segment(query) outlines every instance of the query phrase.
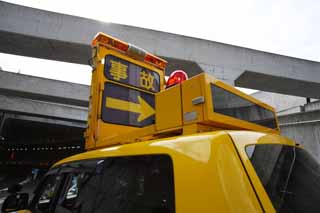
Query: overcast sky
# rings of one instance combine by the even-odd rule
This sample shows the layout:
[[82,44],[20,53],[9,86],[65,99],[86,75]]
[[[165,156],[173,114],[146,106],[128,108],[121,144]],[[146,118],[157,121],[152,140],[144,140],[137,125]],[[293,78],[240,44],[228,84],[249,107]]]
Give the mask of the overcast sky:
[[[139,0],[135,1],[129,0],[100,1],[96,0],[7,0],[9,2],[52,11],[110,22],[136,26],[201,38],[251,48],[306,59],[320,61],[320,1],[314,0],[240,0],[224,0],[218,1],[212,0],[204,1],[200,0],[194,1],[165,0],[155,1]],[[0,54],[0,66],[5,70],[63,80],[67,80],[79,83],[90,84],[90,70],[88,66],[36,59]],[[46,71],[42,70],[45,65]]]

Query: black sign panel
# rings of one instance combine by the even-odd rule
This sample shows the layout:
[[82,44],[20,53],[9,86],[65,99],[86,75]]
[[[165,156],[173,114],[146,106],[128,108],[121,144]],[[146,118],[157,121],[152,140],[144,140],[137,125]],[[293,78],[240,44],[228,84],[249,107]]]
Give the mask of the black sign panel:
[[110,80],[119,82],[148,91],[153,92],[160,92],[160,78],[158,73],[147,69],[119,58],[112,55],[107,55],[105,58],[105,62],[104,73],[105,77]]
[[105,83],[103,95],[102,106],[102,120],[107,123],[117,124],[122,125],[130,126],[141,127],[147,126],[155,123],[155,102],[154,95],[126,87],[121,86],[111,83]]

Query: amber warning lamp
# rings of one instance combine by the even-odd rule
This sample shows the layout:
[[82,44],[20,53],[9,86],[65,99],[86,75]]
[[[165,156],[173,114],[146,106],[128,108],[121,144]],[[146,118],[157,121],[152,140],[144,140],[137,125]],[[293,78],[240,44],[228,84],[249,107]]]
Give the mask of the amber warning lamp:
[[102,33],[98,33],[92,42],[92,46],[94,46],[98,45],[98,43],[109,48],[111,48],[121,52],[129,55],[135,57],[135,58],[153,65],[163,70],[164,70],[168,62],[140,48],[133,45],[120,40],[106,34]]
[[169,77],[166,83],[166,88],[172,87],[173,86],[177,84],[179,84],[186,80],[188,80],[188,76],[187,73],[182,70],[177,70],[173,72],[172,72]]

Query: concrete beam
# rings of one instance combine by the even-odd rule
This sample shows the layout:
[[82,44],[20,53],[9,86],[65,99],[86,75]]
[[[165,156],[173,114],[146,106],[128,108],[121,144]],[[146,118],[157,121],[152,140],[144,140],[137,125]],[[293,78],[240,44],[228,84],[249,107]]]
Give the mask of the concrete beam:
[[319,163],[320,161],[320,109],[315,111],[305,112],[292,114],[279,117],[280,126],[281,134],[287,137],[294,139],[297,143],[301,144],[306,149],[316,158]]
[[[316,110],[314,111],[302,112],[291,114],[280,116],[278,117],[280,125],[284,126],[288,126],[291,124],[297,123],[301,122],[301,124],[307,124],[304,122],[308,122],[314,120],[320,121],[320,110]],[[320,140],[319,141],[320,143]]]
[[40,115],[42,116],[40,117],[36,115],[32,115],[23,113],[20,112],[19,114],[15,113],[7,113],[9,112],[5,113],[6,116],[4,121],[7,119],[13,119],[27,121],[32,121],[36,122],[49,124],[60,125],[68,127],[77,127],[85,129],[86,127],[86,121],[77,121],[71,120],[73,121],[62,119],[60,119],[48,117],[44,115]]
[[[77,63],[86,64],[90,56],[90,49],[89,45],[91,40],[97,32],[102,31],[129,42],[168,59],[170,64],[175,64],[175,67],[183,66],[187,60],[194,66],[185,66],[187,72],[191,75],[199,72],[206,71],[227,82],[238,85],[236,80],[246,71],[272,76],[269,83],[273,86],[239,83],[239,85],[250,88],[276,92],[306,97],[319,98],[318,90],[295,90],[291,87],[283,88],[283,79],[287,85],[293,85],[298,81],[305,82],[305,87],[315,84],[320,84],[320,63],[301,59],[274,54],[206,40],[146,29],[110,23],[104,23],[99,21],[25,7],[4,2],[0,2],[0,51],[7,53]],[[246,76],[242,76],[242,82],[247,82]]]
[[10,96],[0,95],[0,111],[19,114],[19,113],[36,116],[41,117],[52,118],[56,118],[60,120],[75,121],[87,121],[87,108],[83,107],[53,103],[34,100],[23,98]]
[[[320,93],[316,91],[320,91],[320,82],[313,82],[299,79],[295,78],[290,78],[275,76],[271,74],[254,72],[250,71],[244,71],[235,81],[235,85],[242,87],[247,87],[252,88],[258,90],[266,90],[267,87],[269,92],[280,93],[284,94],[291,95],[306,97],[311,97],[316,99],[320,99]],[[320,74],[320,69],[319,72]]]
[[320,110],[320,101],[315,101],[304,105],[304,109],[305,111],[309,111]]
[[0,93],[6,95],[32,99],[53,102],[57,103],[68,104],[87,107],[89,98],[89,86],[67,82],[53,80],[31,76],[2,71],[0,71]]

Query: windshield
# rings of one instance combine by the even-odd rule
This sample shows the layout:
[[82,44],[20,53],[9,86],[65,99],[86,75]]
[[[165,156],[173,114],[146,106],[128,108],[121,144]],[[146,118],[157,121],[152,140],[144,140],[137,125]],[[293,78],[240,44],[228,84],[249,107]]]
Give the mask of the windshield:
[[320,212],[320,165],[309,153],[302,149],[292,146],[269,144],[261,144],[259,145],[251,145],[246,147],[246,152],[261,181],[264,186],[266,191],[276,210],[281,213],[289,213],[302,212],[306,213],[310,212]]
[[[111,213],[134,212],[152,212],[175,213],[174,202],[173,165],[170,157],[166,155],[144,155],[146,156],[113,157],[102,159],[81,161],[61,166],[57,174],[51,174],[46,178],[50,180],[50,187],[44,187],[38,194],[33,202],[33,212],[39,213],[48,212],[66,213],[71,212],[95,213],[106,212]],[[42,202],[44,196],[39,196],[50,189],[53,193],[50,194],[50,201]],[[56,180],[55,176],[59,177],[60,184],[56,184],[56,182],[51,180]],[[52,186],[56,186],[53,191]]]

